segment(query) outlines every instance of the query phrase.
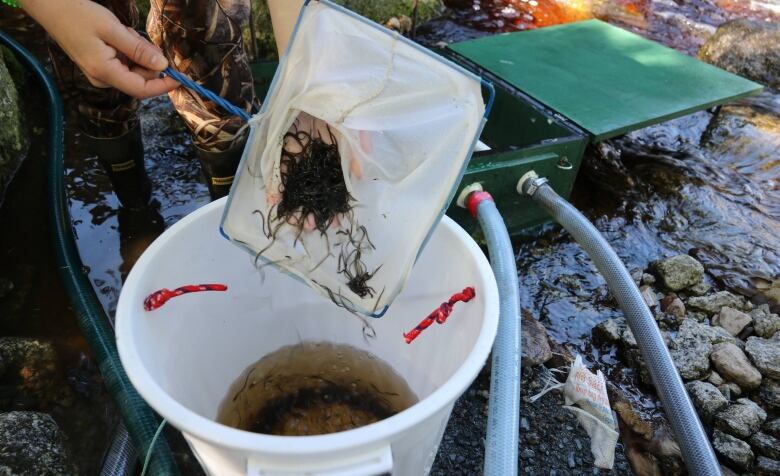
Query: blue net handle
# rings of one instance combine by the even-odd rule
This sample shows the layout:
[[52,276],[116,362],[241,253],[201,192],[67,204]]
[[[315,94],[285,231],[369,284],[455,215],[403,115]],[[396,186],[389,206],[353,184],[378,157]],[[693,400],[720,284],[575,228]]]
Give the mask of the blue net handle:
[[243,119],[244,121],[248,121],[251,117],[250,114],[221,97],[197,83],[185,75],[169,67],[164,70],[164,74],[170,76],[181,84],[218,105],[228,112]]

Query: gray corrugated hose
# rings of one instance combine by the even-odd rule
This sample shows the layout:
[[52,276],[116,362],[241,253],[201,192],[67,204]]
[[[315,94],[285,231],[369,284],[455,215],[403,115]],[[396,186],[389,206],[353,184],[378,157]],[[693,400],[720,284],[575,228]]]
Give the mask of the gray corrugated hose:
[[112,441],[104,459],[101,471],[99,476],[123,476],[132,475],[137,465],[137,455],[130,436],[124,424],[120,421],[114,431]]
[[567,230],[584,249],[605,279],[612,294],[618,302],[634,335],[679,445],[688,470],[691,475],[712,476],[721,474],[720,467],[705,432],[690,400],[655,321],[639,290],[622,262],[599,231],[574,207],[557,194],[545,181],[533,175],[522,178],[517,189],[530,197]]
[[499,321],[497,335],[493,346],[487,431],[485,448],[484,475],[489,476],[517,476],[518,468],[519,428],[520,412],[520,375],[521,341],[519,305],[519,285],[515,257],[506,226],[491,197],[485,192],[476,192],[471,195],[476,198],[476,211],[471,203],[469,209],[475,211],[487,243],[491,263],[498,287],[500,303]]

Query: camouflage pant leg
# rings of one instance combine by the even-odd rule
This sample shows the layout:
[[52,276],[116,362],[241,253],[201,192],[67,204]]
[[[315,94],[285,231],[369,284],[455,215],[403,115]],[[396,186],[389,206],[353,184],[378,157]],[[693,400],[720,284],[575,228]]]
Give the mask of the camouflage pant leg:
[[[242,30],[249,20],[250,0],[152,0],[147,25],[147,30],[153,42],[162,48],[174,68],[194,79],[207,88],[248,112],[255,106],[255,99],[252,78],[242,39]],[[182,87],[169,93],[172,102],[192,133],[195,145],[207,151],[222,151],[229,148],[244,125],[241,119],[230,115],[215,104]]]
[[[60,87],[69,103],[74,104],[78,111],[78,124],[81,131],[93,137],[105,138],[120,137],[139,124],[138,111],[139,101],[113,88],[99,88],[92,85],[87,78],[54,41],[50,41],[49,48],[53,68]],[[99,0],[98,2],[113,12],[124,25],[136,28],[139,22],[139,15],[134,0]]]

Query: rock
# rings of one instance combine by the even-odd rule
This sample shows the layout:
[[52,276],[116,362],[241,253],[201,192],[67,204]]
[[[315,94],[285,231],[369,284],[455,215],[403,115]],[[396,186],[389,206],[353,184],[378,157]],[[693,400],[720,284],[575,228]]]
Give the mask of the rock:
[[608,319],[594,326],[592,333],[595,342],[605,344],[612,343],[616,343],[620,341],[623,330],[626,328],[626,324],[622,317],[617,319]]
[[641,295],[648,307],[652,309],[658,304],[656,294],[650,286],[641,286],[640,291]]
[[780,332],[780,315],[770,313],[768,305],[764,305],[757,308],[750,313],[753,320],[753,327],[756,335],[763,338],[771,338],[775,333]]
[[759,395],[764,404],[770,408],[777,410],[780,410],[780,382],[770,379],[764,379],[764,380],[759,390]]
[[652,274],[646,273],[642,273],[641,278],[641,284],[646,285],[650,285],[655,284],[656,280],[654,276]]
[[691,287],[687,290],[691,295],[696,296],[704,296],[710,291],[711,287],[710,285],[702,282]]
[[715,386],[709,383],[700,381],[694,381],[686,384],[686,388],[696,409],[698,414],[705,423],[710,424],[716,413],[728,405],[728,401]]
[[676,342],[698,339],[705,340],[713,345],[725,342],[731,343],[742,349],[745,345],[742,341],[728,333],[725,329],[717,326],[710,326],[704,323],[698,322],[692,319],[684,319],[680,327],[678,334],[672,342],[672,346]]
[[6,63],[14,60],[13,55],[4,48],[0,48],[0,126],[0,176],[0,203],[2,203],[8,185],[21,164],[28,140],[23,125],[20,107],[20,97],[16,86]]
[[731,343],[719,343],[714,346],[710,357],[715,368],[725,380],[736,383],[741,389],[748,390],[756,389],[760,386],[762,379],[761,373],[752,365],[743,351],[738,347]]
[[780,461],[775,460],[761,456],[759,456],[756,461],[755,470],[755,476],[780,476]]
[[728,406],[724,409],[717,413],[714,419],[715,428],[740,438],[746,439],[759,430],[766,419],[767,414],[763,409],[750,400],[741,397],[737,402]]
[[780,439],[761,432],[758,432],[752,435],[748,441],[752,447],[755,453],[776,460],[780,460]]
[[687,380],[697,380],[702,379],[706,376],[709,369],[711,352],[713,344],[724,342],[730,342],[736,345],[741,342],[721,328],[699,323],[692,319],[685,319],[681,325],[677,334],[670,344],[670,352],[677,368],[683,378]]
[[706,41],[699,52],[699,56],[702,60],[726,70],[764,84],[780,91],[780,27],[771,23],[739,19],[727,22],[719,26],[715,34]]
[[707,380],[708,380],[708,382],[716,386],[721,385],[725,382],[721,376],[715,371],[712,371],[709,376]]
[[742,392],[741,388],[735,383],[728,382],[718,386],[719,391],[723,394],[726,399],[730,401],[739,398]]
[[763,425],[762,429],[765,433],[780,438],[780,418],[776,418],[768,421]]
[[685,317],[686,310],[683,301],[679,298],[673,295],[669,295],[664,297],[661,301],[661,310],[665,313],[669,315],[673,316],[681,320]]
[[687,255],[680,255],[652,263],[651,267],[659,278],[662,284],[671,291],[679,291],[695,285],[702,281],[704,272],[704,268],[702,264],[692,257]]
[[775,279],[771,284],[770,288],[764,292],[764,294],[774,310],[778,313],[777,308],[780,307],[780,279]]
[[709,369],[709,355],[713,346],[705,341],[697,341],[695,346],[687,346],[670,350],[671,356],[679,373],[684,380],[695,380],[703,378],[707,373]]
[[735,309],[726,306],[721,309],[719,314],[714,317],[712,321],[713,325],[722,327],[733,336],[737,336],[744,328],[752,322],[751,316]]
[[63,444],[63,438],[59,429],[52,417],[44,413],[13,411],[6,413],[0,414],[0,474],[44,474],[53,476],[76,474],[71,466]]
[[546,328],[529,313],[523,310],[522,315],[522,325],[521,329],[522,337],[522,354],[521,365],[525,367],[543,364],[552,358],[552,351],[550,345]]
[[754,455],[748,443],[717,430],[715,430],[712,441],[713,447],[717,453],[725,459],[727,463],[738,469],[747,471],[751,468],[754,460]]
[[746,311],[750,311],[750,306],[742,296],[738,296],[726,291],[722,291],[711,295],[691,297],[688,301],[688,307],[694,310],[697,310],[712,314],[719,312],[722,307],[730,307],[739,310]]
[[771,379],[780,380],[780,333],[778,333],[771,339],[765,339],[753,336],[748,338],[745,347],[745,351],[758,369],[763,375]]
[[593,328],[593,338],[598,343],[618,343],[625,347],[630,348],[637,347],[637,342],[625,319],[621,317],[622,318],[610,319],[603,321]]
[[0,355],[10,379],[15,383],[17,382],[28,392],[35,393],[46,389],[50,389],[53,384],[53,375],[56,371],[56,352],[50,342],[30,338],[12,337],[1,337],[0,342]]

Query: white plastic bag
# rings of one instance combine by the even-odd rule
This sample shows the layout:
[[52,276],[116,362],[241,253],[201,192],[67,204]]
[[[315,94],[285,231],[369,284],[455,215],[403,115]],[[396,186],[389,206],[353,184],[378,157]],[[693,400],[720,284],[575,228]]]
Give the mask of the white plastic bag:
[[598,468],[612,469],[614,461],[614,451],[619,435],[616,422],[610,406],[604,377],[600,369],[595,375],[583,365],[581,357],[577,355],[564,386],[565,408],[569,410],[574,414],[590,436],[591,442],[591,451],[595,459],[594,464]]
[[[485,120],[480,78],[391,32],[327,1],[312,1],[303,8],[296,30],[261,111],[250,122],[251,130],[222,224],[223,233],[265,261],[279,267],[302,280],[339,305],[364,314],[380,316],[402,288],[420,250],[451,199]],[[339,218],[341,224],[322,234],[318,231],[301,233],[300,226],[274,222],[274,206],[267,201],[268,192],[278,191],[280,181],[279,160],[284,135],[302,111],[328,123],[338,141],[345,183],[353,199],[351,212]],[[358,292],[349,280],[360,273],[369,278]],[[349,171],[354,160],[362,171],[362,180]],[[268,223],[281,225],[269,234]],[[361,269],[353,260],[358,252]],[[444,270],[431,270],[433,278]]]

